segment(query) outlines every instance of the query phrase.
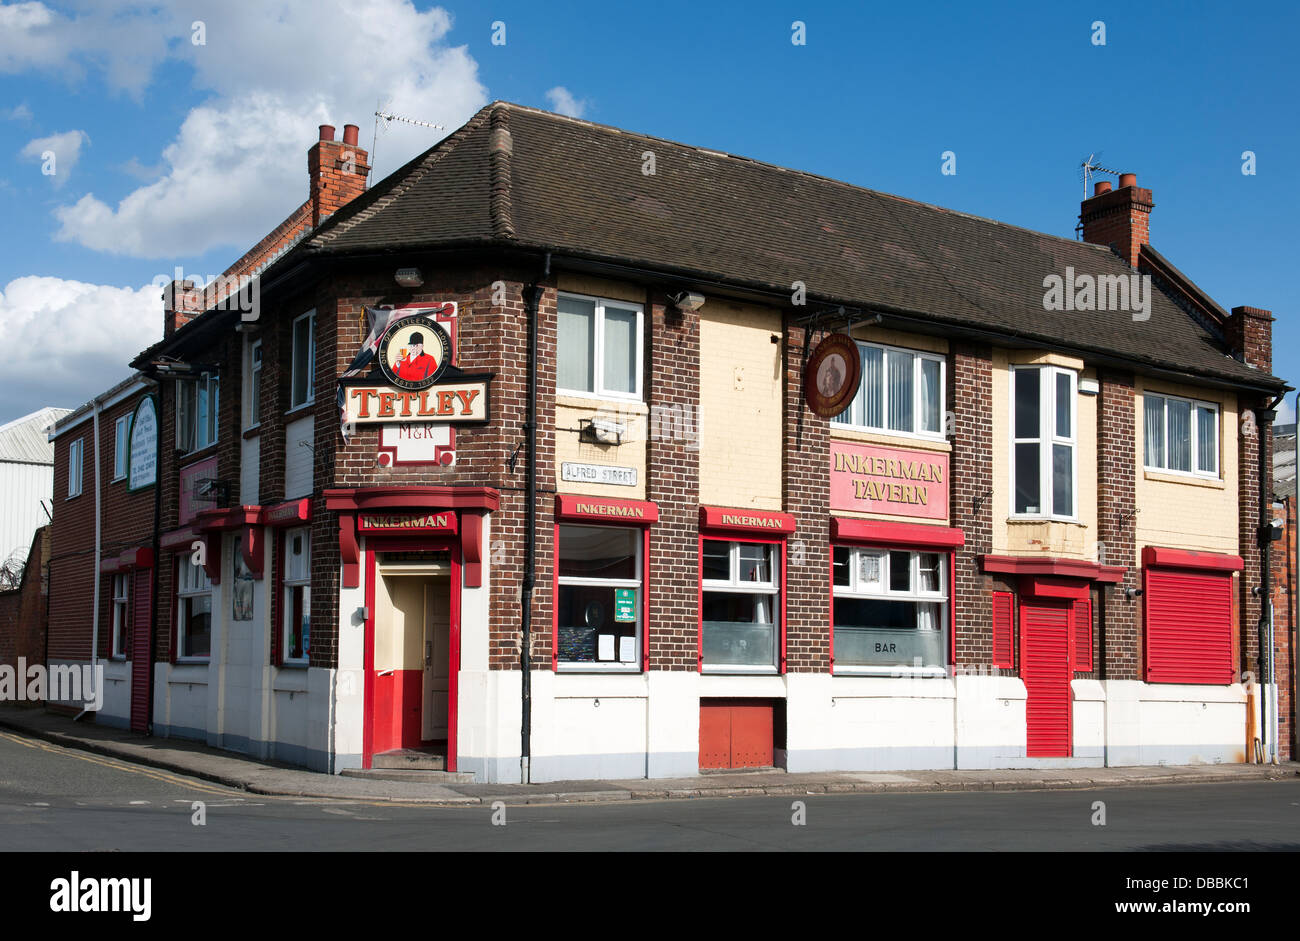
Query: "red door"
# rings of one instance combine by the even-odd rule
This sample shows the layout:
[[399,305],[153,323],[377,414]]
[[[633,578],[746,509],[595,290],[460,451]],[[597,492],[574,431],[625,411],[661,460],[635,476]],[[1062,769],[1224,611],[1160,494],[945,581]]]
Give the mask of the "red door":
[[1071,753],[1071,682],[1070,607],[1066,605],[1024,601],[1021,605],[1021,676],[1027,690],[1027,756],[1032,757],[1068,757]]
[[149,699],[152,669],[150,645],[152,569],[138,567],[134,572],[132,591],[133,601],[131,623],[131,730],[139,732],[147,732],[149,721]]
[[758,767],[771,767],[774,763],[774,706],[770,701],[736,699],[732,700],[702,700],[700,718],[700,768],[707,769]]

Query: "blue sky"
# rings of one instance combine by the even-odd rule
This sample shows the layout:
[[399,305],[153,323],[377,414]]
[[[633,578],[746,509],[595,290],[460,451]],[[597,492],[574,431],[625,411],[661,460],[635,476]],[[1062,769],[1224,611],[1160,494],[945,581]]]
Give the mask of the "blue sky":
[[[1293,46],[1300,18],[1293,4],[822,4],[802,2],[737,4],[413,3],[397,0],[252,3],[0,0],[0,291],[0,329],[31,356],[0,385],[0,423],[46,404],[75,406],[125,374],[125,360],[161,333],[155,278],[181,267],[189,274],[216,275],[306,197],[305,155],[317,123],[359,123],[363,146],[372,145],[374,105],[455,128],[485,102],[499,98],[572,113],[594,121],[761,159],[1066,237],[1073,237],[1082,189],[1078,163],[1092,152],[1154,191],[1151,243],[1226,307],[1247,304],[1275,311],[1275,372],[1294,383],[1300,378],[1294,226],[1300,144],[1295,101],[1300,84]],[[396,126],[378,137],[377,167],[381,176],[433,143],[443,132]],[[941,174],[941,153],[956,153],[956,175]],[[40,155],[53,149],[57,172],[45,176]],[[795,20],[805,23],[806,45],[790,42]],[[1255,153],[1256,174],[1241,173],[1246,150]],[[494,22],[505,23],[505,45],[493,45]],[[1105,23],[1105,45],[1093,44],[1095,21]]]

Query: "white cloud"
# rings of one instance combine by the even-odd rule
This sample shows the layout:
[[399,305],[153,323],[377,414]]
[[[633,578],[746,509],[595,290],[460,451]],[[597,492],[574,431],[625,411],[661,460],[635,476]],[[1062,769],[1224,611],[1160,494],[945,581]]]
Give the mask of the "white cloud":
[[[272,17],[261,4],[218,4],[181,0],[164,10],[128,0],[88,2],[67,16],[38,3],[0,5],[0,72],[42,68],[73,77],[95,71],[116,90],[141,95],[157,67],[170,58],[192,66],[195,87],[212,95],[190,111],[162,156],[163,174],[112,205],[88,193],[76,203],[56,209],[57,239],[107,252],[172,261],[226,245],[239,252],[260,238],[307,198],[306,151],[317,136],[316,125],[355,123],[363,128],[361,145],[368,150],[377,102],[394,112],[454,129],[488,100],[467,49],[446,44],[452,18],[442,9],[419,11],[407,0],[280,0]],[[439,132],[395,123],[380,132],[372,183],[438,141]],[[205,45],[192,45],[191,23],[204,22]]]
[[563,86],[557,86],[546,92],[546,97],[551,104],[553,110],[568,117],[580,118],[587,107],[588,101],[576,99],[572,93]]
[[128,361],[162,336],[161,290],[151,284],[140,288],[106,286],[42,276],[24,276],[9,282],[0,293],[0,336],[11,355],[6,359],[4,383],[0,383],[0,423],[47,405],[76,407],[129,375]]
[[[31,140],[20,152],[21,156],[41,164],[43,173],[47,164],[53,172],[48,174],[51,181],[56,187],[61,187],[68,179],[79,160],[82,143],[89,143],[89,136],[83,130],[72,130],[65,132]],[[54,154],[54,159],[49,161],[46,154]]]
[[20,103],[4,114],[5,119],[20,121],[30,121],[33,115],[29,107],[24,103]]

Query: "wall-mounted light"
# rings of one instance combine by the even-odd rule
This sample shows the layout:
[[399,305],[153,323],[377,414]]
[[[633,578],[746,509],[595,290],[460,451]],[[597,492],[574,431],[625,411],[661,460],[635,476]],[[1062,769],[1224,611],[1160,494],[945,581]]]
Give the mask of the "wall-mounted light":
[[1139,588],[1130,588],[1125,588],[1125,597],[1131,601],[1139,597],[1143,594],[1143,589]]
[[681,294],[670,296],[675,306],[684,311],[695,311],[699,309],[705,301],[705,297],[701,294],[694,292],[682,292]]
[[1078,381],[1078,394],[1095,396],[1099,394],[1099,380],[1092,378],[1080,378]]
[[623,425],[613,420],[601,418],[580,419],[579,440],[586,443],[621,445],[621,440],[626,430]]
[[419,269],[414,267],[398,268],[395,274],[396,283],[404,287],[419,287],[424,283],[422,275]]

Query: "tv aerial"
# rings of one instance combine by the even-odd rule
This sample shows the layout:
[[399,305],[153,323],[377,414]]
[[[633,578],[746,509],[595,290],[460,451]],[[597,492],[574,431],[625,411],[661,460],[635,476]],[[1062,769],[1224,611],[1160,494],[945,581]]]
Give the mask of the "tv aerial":
[[439,124],[417,120],[392,113],[386,110],[387,102],[382,100],[377,102],[376,109],[374,113],[375,125],[370,153],[371,167],[375,165],[375,154],[377,147],[377,137],[381,122],[383,122],[383,128],[386,132],[394,121],[411,125],[440,130],[445,130],[444,126]]
[[1090,194],[1090,186],[1094,171],[1098,171],[1111,174],[1118,177],[1121,171],[1105,167],[1096,162],[1102,156],[1102,152],[1097,152],[1091,155],[1081,163],[1081,169],[1083,188],[1083,198],[1087,199]]

